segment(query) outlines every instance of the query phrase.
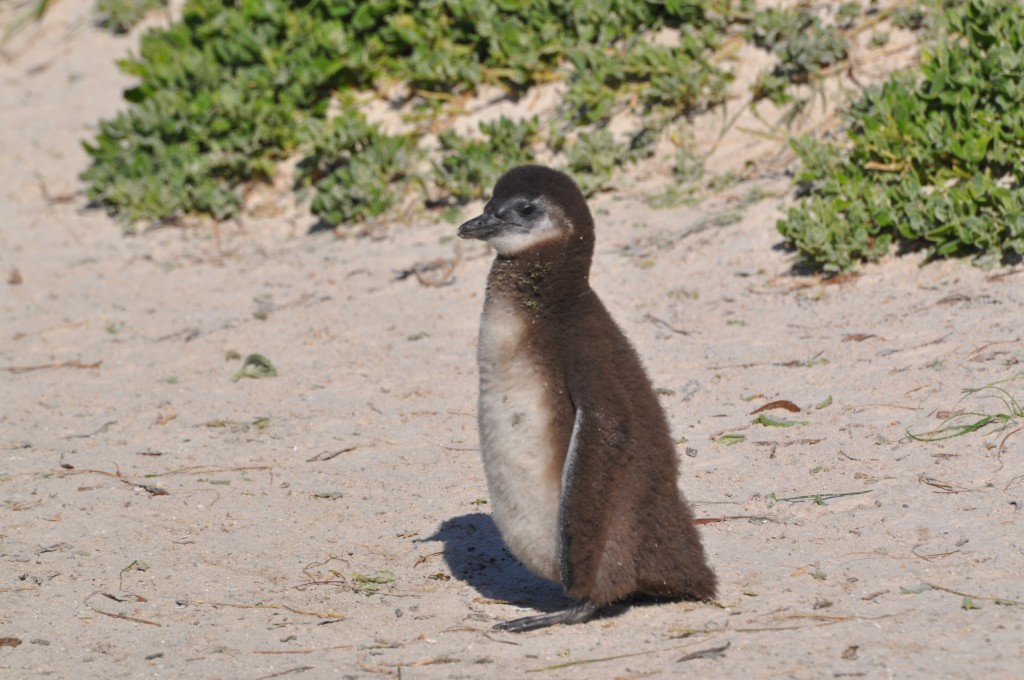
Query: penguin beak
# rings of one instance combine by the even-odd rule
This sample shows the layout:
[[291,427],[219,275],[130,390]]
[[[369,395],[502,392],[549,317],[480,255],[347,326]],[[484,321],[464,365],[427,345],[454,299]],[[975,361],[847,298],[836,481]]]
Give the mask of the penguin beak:
[[486,240],[495,235],[505,227],[507,223],[488,212],[484,213],[462,224],[459,228],[457,233],[460,238]]

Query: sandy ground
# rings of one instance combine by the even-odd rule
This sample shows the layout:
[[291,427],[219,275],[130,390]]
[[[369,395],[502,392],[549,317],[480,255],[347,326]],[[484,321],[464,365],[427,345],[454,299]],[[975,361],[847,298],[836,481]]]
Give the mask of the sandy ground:
[[[788,200],[786,181],[738,185],[693,207],[656,210],[629,189],[593,201],[599,227],[593,285],[642,353],[680,442],[681,486],[702,519],[704,543],[721,582],[719,601],[635,607],[614,618],[517,636],[491,631],[493,623],[565,604],[558,587],[533,578],[506,553],[490,519],[477,449],[475,339],[489,252],[466,243],[446,286],[429,286],[395,273],[455,253],[452,224],[395,224],[371,240],[304,234],[313,220],[304,214],[126,238],[104,214],[86,210],[77,175],[87,163],[78,142],[121,105],[120,90],[129,83],[112,62],[135,44],[92,29],[87,3],[59,2],[0,65],[0,639],[2,677],[464,677],[670,677],[1021,677],[1024,673],[1024,434],[989,427],[938,443],[914,441],[906,435],[934,429],[955,408],[1006,414],[1003,402],[962,391],[1021,375],[1021,268],[984,273],[960,261],[923,265],[919,255],[894,258],[836,284],[794,275],[773,223]],[[231,380],[243,363],[228,352],[265,354],[277,367],[277,378]],[[753,423],[755,408],[786,399],[802,410],[769,412],[804,424],[782,429]],[[776,196],[743,207],[753,190]],[[716,443],[722,434],[744,434],[740,444]],[[1024,383],[1003,384],[1019,399]]]

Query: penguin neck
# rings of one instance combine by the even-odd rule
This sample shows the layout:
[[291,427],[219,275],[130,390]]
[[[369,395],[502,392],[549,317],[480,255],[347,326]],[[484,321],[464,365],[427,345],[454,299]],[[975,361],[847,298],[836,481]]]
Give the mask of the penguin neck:
[[488,297],[501,298],[535,313],[541,313],[555,309],[564,309],[567,304],[591,292],[589,281],[589,272],[592,252],[588,249],[583,252],[566,252],[564,248],[549,247],[534,249],[511,257],[499,256],[494,260],[488,279]]

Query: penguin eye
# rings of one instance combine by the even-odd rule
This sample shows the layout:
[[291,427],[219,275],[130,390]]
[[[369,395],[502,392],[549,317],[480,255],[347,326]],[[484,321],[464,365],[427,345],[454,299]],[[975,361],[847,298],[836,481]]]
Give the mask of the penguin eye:
[[527,216],[532,215],[536,209],[535,205],[531,204],[526,204],[528,205],[523,206],[519,211],[521,215]]

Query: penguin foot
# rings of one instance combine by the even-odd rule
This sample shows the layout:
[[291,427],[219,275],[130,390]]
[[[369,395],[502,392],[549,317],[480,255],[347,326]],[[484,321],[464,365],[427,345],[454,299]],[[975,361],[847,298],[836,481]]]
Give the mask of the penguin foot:
[[520,633],[558,625],[570,625],[585,622],[595,617],[599,612],[601,608],[592,602],[583,601],[569,608],[551,613],[520,618],[494,625],[495,630]]

